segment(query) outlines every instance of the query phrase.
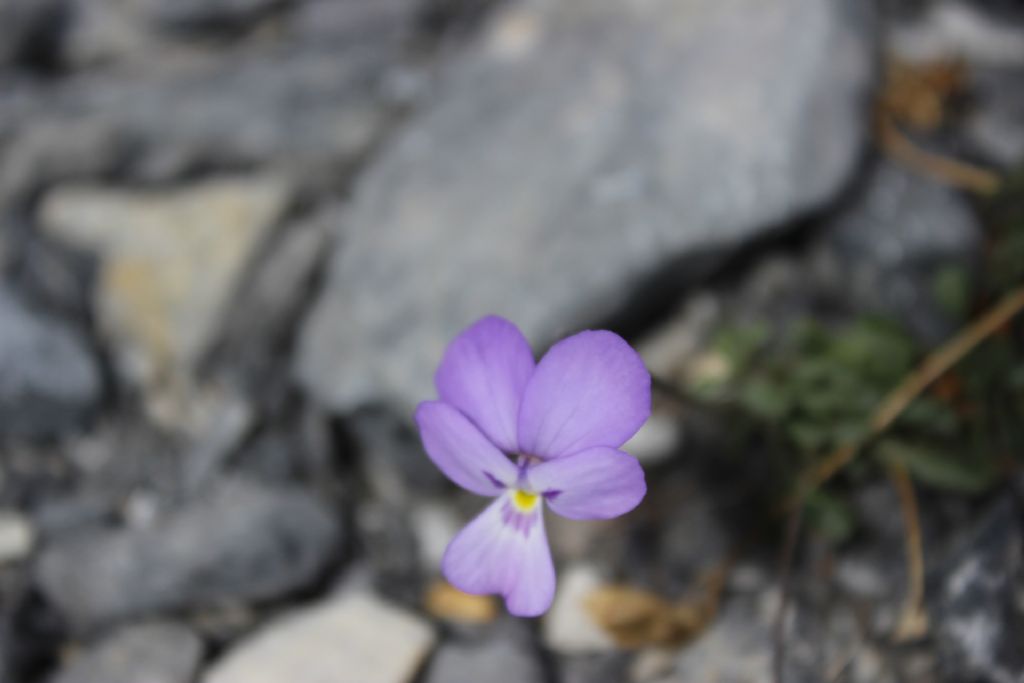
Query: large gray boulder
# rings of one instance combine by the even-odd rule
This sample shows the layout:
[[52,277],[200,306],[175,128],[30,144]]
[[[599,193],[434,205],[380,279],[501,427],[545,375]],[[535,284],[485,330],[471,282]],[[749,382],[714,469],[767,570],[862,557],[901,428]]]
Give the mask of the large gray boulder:
[[726,255],[776,226],[830,200],[845,183],[863,150],[868,92],[873,82],[872,34],[866,4],[832,0],[567,0],[513,3],[495,17],[479,41],[444,71],[435,101],[415,116],[361,177],[334,256],[329,281],[302,335],[297,372],[307,389],[336,410],[382,398],[406,405],[432,394],[430,376],[446,342],[462,327],[487,312],[508,316],[537,344],[619,311],[636,288],[656,274],[688,275],[674,264]]
[[[395,114],[417,96],[424,80],[406,51],[415,34],[416,0],[380,2],[340,1],[325,9],[312,1],[281,27],[278,40],[257,41],[248,49],[192,52],[171,46],[149,30],[132,3],[119,0],[76,0],[75,20],[67,27],[65,60],[77,66],[122,62],[121,69],[82,69],[54,85],[10,79],[0,83],[0,202],[21,201],[62,180],[111,175],[147,183],[173,180],[202,171],[270,166],[291,170],[310,187],[331,189],[386,131]],[[233,11],[278,4],[276,0],[226,0],[215,2],[140,0],[176,13]]]

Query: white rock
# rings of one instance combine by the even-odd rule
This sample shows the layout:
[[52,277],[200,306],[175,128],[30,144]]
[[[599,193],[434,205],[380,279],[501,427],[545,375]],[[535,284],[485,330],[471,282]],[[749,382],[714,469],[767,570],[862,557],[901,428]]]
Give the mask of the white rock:
[[424,503],[416,507],[412,516],[412,523],[419,545],[421,559],[425,565],[432,568],[439,567],[447,546],[461,528],[462,524],[450,506],[433,503]]
[[962,59],[974,64],[1004,65],[1011,66],[1024,64],[1024,36],[1011,25],[995,21],[967,3],[942,2],[931,5],[928,12],[918,21],[893,27],[888,33],[888,50],[903,60],[921,63],[947,59]]
[[44,199],[40,216],[43,227],[51,234],[80,247],[98,252],[102,259],[97,308],[105,331],[113,338],[119,366],[126,375],[145,384],[154,384],[169,376],[186,376],[213,344],[247,266],[291,201],[291,185],[276,176],[220,178],[169,191],[136,190],[81,186],[57,188]]
[[594,591],[602,585],[603,581],[595,569],[585,565],[578,565],[567,568],[561,575],[554,603],[543,622],[543,637],[546,645],[560,654],[580,654],[584,653],[617,650],[616,646],[608,634],[601,629],[586,609],[585,600]]
[[633,455],[643,464],[647,466],[653,465],[670,459],[680,446],[684,432],[683,427],[680,420],[671,415],[663,413],[654,413],[633,437],[623,446],[623,450]]
[[34,545],[35,537],[35,532],[28,520],[17,512],[5,511],[0,511],[0,564],[22,560],[30,554]]
[[424,620],[368,594],[346,592],[325,603],[287,615],[275,621],[231,651],[213,667],[205,679],[205,683],[407,683],[413,679],[436,640],[435,632]]
[[723,314],[721,297],[711,292],[699,292],[689,297],[683,306],[666,321],[641,340],[638,349],[648,369],[654,374],[671,381],[678,379],[685,364],[693,361],[707,349],[710,336],[721,322]]

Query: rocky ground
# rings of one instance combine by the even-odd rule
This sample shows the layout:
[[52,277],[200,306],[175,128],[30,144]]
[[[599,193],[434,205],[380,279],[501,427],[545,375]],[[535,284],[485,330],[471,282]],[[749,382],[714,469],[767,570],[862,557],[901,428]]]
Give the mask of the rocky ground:
[[[886,477],[868,470],[843,483],[844,505],[857,527],[830,536],[828,523],[804,529],[789,561],[765,443],[748,440],[741,459],[726,457],[735,423],[679,399],[689,378],[720,372],[708,350],[716,331],[737,320],[779,328],[806,318],[837,326],[871,313],[900,321],[918,349],[932,349],[970,320],[933,286],[941,274],[985,275],[993,249],[979,192],[1024,164],[1024,9],[1013,1],[741,0],[0,0],[0,681],[15,683],[675,683],[792,681],[1021,683],[1024,679],[1024,480],[1011,467],[967,496],[922,488],[926,626],[909,634],[900,622],[908,585],[901,498]],[[637,345],[659,382],[654,417],[628,447],[645,465],[651,493],[638,511],[606,524],[548,520],[560,581],[554,609],[540,620],[512,620],[496,602],[462,596],[438,580],[439,559],[449,538],[480,506],[432,468],[411,428],[411,407],[434,394],[430,377],[447,340],[485,312],[513,319],[539,349],[581,326],[613,327]],[[947,173],[879,132],[888,116],[934,157],[969,162],[976,173]],[[925,81],[923,92],[892,78],[894,63]]]

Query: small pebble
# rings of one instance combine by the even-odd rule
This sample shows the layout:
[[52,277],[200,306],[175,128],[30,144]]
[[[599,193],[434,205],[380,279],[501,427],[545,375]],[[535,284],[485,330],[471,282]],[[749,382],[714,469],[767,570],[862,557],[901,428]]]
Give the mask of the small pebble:
[[35,541],[35,530],[27,519],[19,513],[12,511],[0,511],[0,564],[15,562],[25,559],[32,551]]

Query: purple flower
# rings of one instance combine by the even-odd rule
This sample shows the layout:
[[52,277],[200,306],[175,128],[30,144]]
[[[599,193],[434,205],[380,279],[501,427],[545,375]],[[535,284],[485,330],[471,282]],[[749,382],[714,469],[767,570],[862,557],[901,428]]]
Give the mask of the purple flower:
[[585,331],[556,343],[536,365],[528,342],[512,322],[490,315],[465,330],[449,345],[434,377],[440,400],[421,403],[415,415],[429,457],[454,483],[474,493],[497,498],[450,542],[441,565],[447,581],[467,593],[501,593],[511,614],[534,617],[548,610],[555,591],[555,573],[542,518],[544,503],[554,512],[572,519],[609,519],[636,508],[646,492],[643,470],[635,458],[617,449],[637,431],[650,415],[650,377],[637,353],[620,337],[608,331]]

